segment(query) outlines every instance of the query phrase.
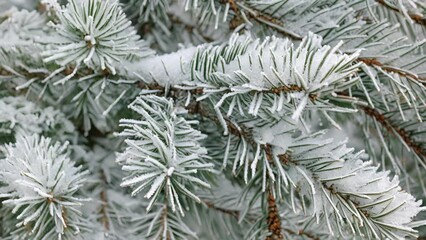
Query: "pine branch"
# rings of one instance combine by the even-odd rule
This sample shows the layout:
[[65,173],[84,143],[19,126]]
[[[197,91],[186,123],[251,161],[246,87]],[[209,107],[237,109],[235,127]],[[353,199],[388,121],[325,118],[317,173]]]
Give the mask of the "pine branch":
[[407,77],[415,80],[420,82],[421,83],[426,86],[426,77],[421,77],[412,73],[405,71],[402,69],[396,68],[392,66],[387,65],[381,62],[376,59],[369,58],[365,58],[359,57],[361,58],[357,58],[357,61],[362,62],[367,65],[370,66],[374,66],[379,67],[386,71],[390,72],[395,73],[403,77]]
[[243,18],[241,11],[242,10],[247,13],[249,18],[253,19],[259,23],[264,24],[274,29],[278,32],[282,34],[295,40],[302,40],[303,37],[295,33],[285,29],[284,26],[285,24],[280,20],[271,16],[264,14],[257,10],[251,8],[245,5],[238,0],[225,0],[224,3],[229,3],[230,7],[236,15],[235,15],[234,19],[231,20],[230,24],[230,28],[233,29],[239,25],[244,22]]
[[[148,84],[141,81],[140,81],[138,82],[137,83],[137,87],[143,90],[157,91],[160,94],[164,94],[165,92],[165,87],[160,85],[161,84],[155,83],[150,83]],[[176,90],[178,89],[173,89]]]
[[[271,186],[266,193],[267,199],[267,209],[268,215],[267,220],[268,230],[272,234],[265,239],[268,240],[279,240],[284,238],[281,232],[281,221],[279,212],[276,203],[275,198],[273,195]],[[225,118],[227,125],[229,133],[230,133],[238,137],[243,137],[254,149],[258,145],[252,136],[252,132],[243,125],[236,126],[229,118]],[[192,102],[187,108],[189,113],[194,114],[198,114],[203,117],[207,118],[212,121],[216,123],[219,128],[221,125],[220,121],[216,115],[212,114],[200,106],[203,105],[199,102]],[[265,152],[268,162],[273,166],[276,164],[273,160],[272,146],[268,144],[260,145],[261,149]],[[229,212],[236,217],[238,216],[238,212]],[[279,157],[281,159],[284,157],[280,154]],[[223,211],[223,209],[217,209],[215,210]]]
[[[423,16],[419,14],[412,13],[408,13],[409,17],[416,23],[422,25],[426,27],[426,17]],[[399,14],[403,14],[400,9],[390,4],[385,0],[375,0],[376,2],[393,11]]]
[[[417,238],[416,228],[426,222],[412,220],[425,208],[409,194],[401,190],[399,179],[364,160],[368,155],[346,147],[346,143],[322,138],[323,132],[307,133],[310,126],[322,123],[310,115],[312,109],[324,114],[333,125],[337,125],[327,112],[357,112],[369,120],[364,126],[367,134],[370,120],[374,122],[384,146],[401,143],[417,155],[410,156],[426,160],[423,125],[409,121],[402,122],[399,115],[384,109],[387,100],[394,111],[398,105],[403,120],[414,115],[421,120],[426,90],[423,51],[426,41],[404,41],[404,35],[412,37],[419,27],[426,26],[424,15],[407,13],[403,6],[399,9],[389,0],[374,0],[377,13],[396,18],[373,23],[361,21],[370,1],[339,1],[201,0],[176,1],[168,0],[122,0],[123,4],[139,6],[140,23],[156,27],[144,38],[167,53],[181,42],[187,44],[228,38],[233,29],[248,33],[246,39],[232,35],[229,42],[220,46],[209,44],[134,62],[149,53],[125,15],[118,0],[70,0],[68,7],[60,7],[56,0],[42,0],[46,14],[21,14],[21,23],[10,25],[9,29],[16,28],[17,47],[6,57],[0,48],[0,78],[9,81],[4,85],[19,85],[11,93],[43,96],[44,103],[65,105],[59,108],[83,125],[84,131],[90,135],[84,145],[91,148],[98,137],[110,143],[108,136],[101,131],[109,132],[117,126],[116,121],[106,122],[107,115],[116,104],[121,114],[109,113],[116,118],[131,112],[134,119],[120,119],[125,144],[117,159],[123,171],[116,175],[104,166],[83,162],[94,172],[99,173],[94,195],[102,203],[94,209],[96,226],[86,224],[78,209],[82,200],[75,197],[84,185],[84,174],[68,158],[64,146],[47,148],[48,141],[35,145],[28,141],[6,146],[6,158],[0,160],[0,197],[11,207],[1,216],[5,223],[0,237],[46,239],[58,238],[87,239],[85,233],[75,235],[78,231],[93,228],[98,231],[95,238],[141,238],[170,240],[175,239],[197,239],[192,222],[210,214],[203,225],[219,231],[200,231],[201,238],[228,234],[253,239],[281,240],[287,236],[308,239],[357,237],[383,239]],[[10,103],[0,98],[0,129],[17,136],[37,128],[41,134],[47,133],[41,111],[34,114],[29,103],[22,101],[26,111],[9,111]],[[233,202],[236,195],[218,200],[204,200],[199,194],[217,197],[213,191],[198,191],[209,186],[216,180],[224,186],[231,182],[238,186],[239,205]],[[364,89],[361,101],[367,98],[370,107],[360,106],[351,93],[342,98],[335,94],[351,88],[356,84]],[[141,194],[147,199],[132,199],[121,191],[115,195],[109,190],[122,179],[121,186],[132,188],[132,195]],[[127,100],[133,99],[140,88],[142,94],[129,106],[134,112],[126,111]],[[213,174],[223,158],[223,175],[217,179]],[[341,42],[336,46],[330,42],[345,40],[348,54],[341,53]],[[295,41],[265,36],[278,32]],[[198,29],[211,34],[211,38],[199,35]],[[359,57],[359,49],[366,49],[366,58]],[[114,82],[112,93],[102,94]],[[246,235],[242,230],[248,225],[252,226]],[[185,5],[185,12],[172,8]],[[403,184],[413,180],[406,174]],[[35,51],[27,47],[28,43],[34,43]],[[91,121],[97,129],[89,132]],[[235,181],[230,181],[231,166]],[[389,27],[400,20],[401,26]],[[54,24],[46,25],[49,18],[53,19]],[[365,71],[358,76],[359,66]],[[13,40],[3,46],[15,45]],[[78,130],[71,130],[80,138]],[[5,25],[0,22],[0,33]],[[172,14],[182,21],[170,18]],[[361,89],[355,88],[355,97]],[[196,212],[199,207],[208,210]]]
[[310,33],[297,48],[287,39],[267,38],[262,42],[258,39],[254,39],[235,36],[225,45],[211,48],[200,48],[194,56],[191,66],[191,82],[187,81],[183,87],[189,89],[201,87],[206,89],[205,94],[198,99],[210,98],[217,109],[231,115],[236,109],[254,116],[258,115],[259,109],[270,108],[272,113],[283,111],[293,112],[292,118],[297,119],[301,116],[304,110],[311,108],[316,109],[320,108],[325,111],[343,111],[350,112],[355,110],[346,107],[342,107],[326,100],[331,95],[338,89],[345,89],[357,82],[359,78],[356,72],[361,63],[353,63],[354,59],[360,55],[358,51],[350,55],[342,54],[337,51],[341,43],[333,48],[329,46],[321,46],[321,37]]
[[[206,137],[192,127],[198,121],[187,121],[177,113],[172,100],[151,95],[138,97],[129,107],[141,116],[136,119],[121,119],[119,125],[126,128],[118,135],[126,138],[127,148],[118,157],[117,162],[123,165],[123,170],[130,174],[123,179],[121,187],[133,187],[132,195],[137,195],[141,190],[149,189],[143,197],[150,199],[147,211],[151,209],[156,201],[166,193],[169,197],[169,201],[173,214],[177,210],[184,216],[184,212],[181,201],[186,202],[190,199],[198,203],[202,200],[193,193],[196,187],[210,188],[210,184],[205,181],[209,172],[213,172],[213,164],[206,162],[207,150],[198,142]],[[185,195],[188,199],[181,199]]]
[[27,135],[19,136],[14,144],[6,145],[5,158],[0,161],[1,165],[0,179],[5,185],[0,189],[2,197],[6,197],[2,204],[13,206],[12,214],[16,214],[16,233],[21,233],[23,238],[46,239],[50,239],[54,236],[65,239],[74,235],[81,230],[83,221],[82,213],[77,209],[85,200],[77,197],[76,191],[83,185],[85,175],[87,175],[89,171],[81,171],[81,167],[76,167],[65,152],[67,148],[67,144],[62,145],[59,143],[51,144],[51,139],[33,135],[29,136]]
[[[293,143],[284,143],[278,138],[261,146],[270,165],[277,167],[270,159],[274,158],[273,154],[282,151],[277,149],[278,145],[282,149],[292,146],[285,154],[280,154],[276,156],[285,168],[290,180],[293,184],[302,181],[306,188],[311,189],[311,197],[316,201],[321,198],[329,201],[322,202],[323,206],[314,207],[315,214],[322,214],[322,208],[336,209],[336,217],[337,225],[342,224],[342,214],[350,214],[359,219],[360,223],[356,221],[352,224],[368,224],[363,229],[370,236],[386,236],[396,240],[397,236],[387,230],[387,226],[400,230],[402,234],[413,235],[413,231],[403,226],[388,225],[391,218],[390,214],[406,204],[420,204],[403,200],[405,193],[402,193],[392,201],[389,199],[383,202],[382,199],[386,199],[393,194],[388,191],[398,191],[395,180],[388,181],[385,173],[376,173],[373,167],[368,167],[368,163],[361,163],[358,159],[359,153],[354,155],[348,153],[351,151],[340,145],[336,146],[330,141],[324,142],[317,138],[318,134],[310,137],[302,136]],[[225,118],[225,122],[229,123],[228,129],[230,133],[245,139],[248,144],[255,144],[258,140],[254,139],[253,134],[242,124],[238,126],[233,125],[232,121]],[[195,110],[192,104],[190,108],[192,113],[197,112],[217,123],[218,119],[202,110],[199,105]],[[265,127],[270,133],[283,132],[290,134],[283,125],[276,124],[273,128]],[[370,186],[378,179],[384,183],[382,192],[376,194]],[[268,219],[268,229],[274,233],[278,233],[274,227],[277,220],[272,213]],[[348,182],[347,178],[352,178],[352,181],[359,181],[360,190],[356,190],[344,184]],[[274,209],[273,201],[269,199],[269,215]],[[313,150],[324,153],[317,154],[312,153],[305,157],[306,151]],[[379,209],[369,207],[379,205]],[[327,215],[326,220],[329,226],[329,218]],[[323,152],[316,148],[325,148]],[[304,188],[298,184],[296,188]],[[330,233],[334,231],[329,227]],[[299,145],[304,147],[299,150]],[[293,155],[297,157],[293,160]],[[329,171],[336,173],[327,173]]]
[[[285,165],[289,165],[296,166],[296,168],[303,172],[304,170],[299,167],[291,159],[291,157],[283,155],[279,156],[273,156],[271,150],[273,146],[268,143],[257,144],[257,141],[253,138],[253,134],[249,128],[244,127],[244,124],[238,126],[231,121],[231,119],[224,118],[223,120],[229,133],[241,138],[251,146],[251,150],[256,149],[257,145],[265,155],[268,163],[270,164],[272,159],[276,157]],[[371,215],[379,217],[382,217],[382,215],[373,211],[374,215],[368,212],[367,211],[365,215],[362,208],[362,205],[358,206],[356,203],[357,200],[348,200],[347,193],[343,194],[330,196],[327,196],[331,198],[329,201],[332,202],[332,198],[337,198],[338,204],[347,204],[345,203],[338,203],[341,202],[349,201],[349,204],[353,205],[349,207],[349,211],[351,211],[355,214],[360,218],[366,219],[365,221],[369,222]],[[386,224],[387,223],[377,222],[377,220],[373,219],[373,225],[368,226],[366,230],[368,233],[373,235],[382,234],[386,236],[393,236],[394,233],[390,232],[383,228],[382,224]],[[217,124],[221,122],[218,116],[211,114],[212,111],[204,111],[208,113],[207,115],[201,111],[201,114],[210,119]],[[326,195],[330,195],[335,194],[336,190],[335,188],[323,184],[319,189],[323,189]],[[399,226],[391,226],[396,229],[400,230],[405,233],[396,233],[399,234],[413,234],[412,230],[404,227],[399,228]],[[200,110],[200,106],[190,104],[190,109],[196,107],[188,112],[190,113],[199,112]],[[221,84],[220,79],[216,78],[212,82],[219,85]],[[351,173],[348,175],[342,175],[341,178],[346,178],[353,175]],[[360,172],[360,174],[366,174],[367,170],[363,170],[365,172]],[[240,58],[239,64],[244,66]],[[334,207],[335,202],[330,204]],[[388,208],[387,206],[384,206],[384,210]],[[359,194],[354,191],[354,195]],[[229,58],[225,57],[228,62]],[[203,67],[203,64],[198,65]],[[361,195],[362,197],[367,198],[367,197]],[[380,233],[377,233],[377,228]],[[320,165],[320,163],[314,163],[316,164]],[[305,177],[309,178],[307,174]],[[334,156],[332,159],[335,161]],[[348,163],[349,165],[353,163]],[[326,181],[331,181],[330,179]],[[394,202],[397,204],[397,201]],[[203,91],[200,92],[203,93]]]
[[[416,215],[422,209],[418,207],[422,204],[405,192],[400,190],[398,178],[390,179],[387,172],[377,172],[377,167],[371,166],[371,162],[364,162],[360,161],[361,152],[353,154],[353,149],[348,149],[343,142],[337,144],[332,140],[323,140],[320,134],[315,134],[297,137],[294,141],[283,142],[284,136],[278,133],[276,139],[268,141],[274,146],[275,152],[287,150],[290,163],[286,168],[292,183],[298,192],[311,197],[314,203],[313,210],[318,219],[325,211],[329,213],[322,217],[326,222],[331,234],[348,223],[354,234],[364,236],[368,238],[383,238],[398,239],[404,236],[416,236],[416,232],[407,224],[412,221],[412,217],[402,219],[400,213],[408,213],[409,210],[416,209],[417,212],[411,212],[411,217]],[[267,126],[263,129],[273,134],[279,131],[285,131],[285,123],[271,127]],[[330,227],[332,219],[336,221],[336,225]],[[349,215],[359,220],[351,221]],[[315,205],[315,201],[320,201],[319,206]]]
[[[342,224],[342,215],[350,214],[359,219],[360,222],[354,222],[353,224],[368,224],[361,230],[356,230],[378,238],[382,235],[396,240],[396,236],[386,228],[391,227],[404,234],[412,235],[414,232],[405,226],[389,225],[392,213],[406,204],[420,204],[412,201],[404,201],[403,198],[412,196],[402,193],[389,203],[390,199],[384,201],[380,199],[386,199],[400,190],[395,189],[397,182],[388,180],[385,173],[376,173],[375,167],[369,167],[369,163],[360,163],[358,154],[351,155],[350,150],[341,145],[336,146],[330,141],[324,142],[317,138],[319,134],[308,137],[301,136],[301,141],[297,140],[293,143],[283,143],[281,138],[264,144],[262,148],[266,154],[267,160],[271,157],[273,152],[283,152],[276,147],[286,149],[288,144],[292,147],[285,153],[277,156],[290,178],[292,183],[302,181],[306,188],[311,188],[311,197],[318,200],[328,198],[323,204],[331,203],[327,208],[336,210],[336,217],[337,225]],[[244,126],[238,126],[241,130],[237,132],[232,131],[237,126],[230,124],[229,133],[242,137],[247,137],[246,143],[257,142]],[[272,134],[280,131],[290,134],[284,125],[277,124],[272,128],[265,126]],[[378,179],[383,182],[382,191],[375,193],[370,186]],[[360,186],[359,191],[345,185],[349,181],[359,181],[355,186]],[[325,206],[318,206],[314,206],[314,211],[320,214]],[[305,157],[306,151],[313,150],[324,153],[312,153]],[[201,113],[214,121],[219,122],[214,117]],[[325,217],[331,233],[329,217]],[[379,209],[369,208],[376,205],[381,207]],[[355,231],[351,222],[347,224]],[[325,148],[323,152],[316,148]],[[293,159],[293,155],[296,156],[301,159]],[[297,188],[303,187],[298,184]],[[304,177],[300,176],[302,171]],[[299,149],[300,145],[304,147]],[[252,183],[256,185],[261,183]],[[391,206],[395,207],[393,211]],[[327,173],[329,171],[335,173]]]
[[[238,220],[240,216],[240,211],[227,209],[217,206],[213,203],[210,201],[206,200],[202,200],[207,206],[208,207],[213,210],[230,216]],[[282,226],[281,225],[281,230],[286,232],[291,235],[297,236],[301,236],[314,240],[320,240],[320,238],[314,235],[316,234],[307,231],[303,229],[296,230]],[[269,196],[269,192],[265,195]]]
[[[224,117],[229,133],[237,137],[242,138],[255,149],[257,145],[257,143],[253,137],[253,134],[250,129],[243,125],[237,125],[227,117]],[[197,114],[202,117],[206,118],[214,122],[218,126],[222,126],[220,121],[216,114],[214,114],[207,110],[203,107],[201,102],[191,102],[186,108],[190,114]],[[272,149],[272,145],[268,144],[261,144],[260,147],[265,153],[267,159],[270,164],[274,165]],[[286,154],[281,154],[277,156],[283,163],[288,163],[289,159],[288,159]]]
[[362,110],[369,116],[373,118],[378,122],[392,135],[397,134],[401,137],[406,144],[408,146],[418,155],[424,157],[422,158],[426,158],[426,149],[421,146],[421,144],[417,143],[416,140],[411,137],[404,129],[394,125],[391,121],[386,118],[386,116],[381,113],[376,109],[374,109],[370,107],[361,107]]
[[117,1],[110,1],[90,0],[86,1],[76,0],[71,0],[67,6],[57,11],[60,22],[59,24],[54,25],[59,36],[51,40],[55,48],[47,50],[42,53],[45,62],[55,62],[59,65],[64,66],[74,63],[77,69],[84,65],[92,69],[99,69],[103,70],[108,69],[114,76],[116,73],[116,66],[122,62],[132,58],[141,58],[145,54],[147,49],[143,42],[134,30],[126,16]]

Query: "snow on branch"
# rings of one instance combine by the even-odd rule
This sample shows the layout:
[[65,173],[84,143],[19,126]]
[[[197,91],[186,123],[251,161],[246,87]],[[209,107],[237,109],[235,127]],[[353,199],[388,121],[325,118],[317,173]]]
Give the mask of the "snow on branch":
[[[402,15],[408,20],[412,23],[415,23],[426,26],[426,17],[422,15],[416,6],[416,1],[410,0],[406,0],[405,2],[400,0],[399,1],[385,0],[373,0],[378,3],[378,5],[388,9],[389,10]],[[408,6],[409,8],[406,7]]]
[[[381,239],[385,238],[394,239],[401,239],[406,236],[415,237],[418,233],[411,228],[415,216],[422,210],[420,201],[416,201],[413,196],[402,190],[397,176],[390,178],[389,173],[378,171],[378,166],[373,166],[371,161],[364,162],[365,154],[346,147],[346,142],[337,142],[332,139],[323,139],[324,132],[319,132],[308,134],[299,131],[297,125],[292,124],[291,119],[284,118],[280,121],[270,124],[266,120],[262,121],[256,120],[240,122],[232,122],[226,118],[230,134],[235,135],[227,137],[229,143],[223,142],[224,147],[215,149],[209,148],[211,155],[220,156],[219,151],[225,150],[223,154],[230,165],[224,163],[224,167],[232,167],[234,174],[242,173],[248,188],[258,193],[267,191],[268,184],[272,184],[272,190],[277,199],[284,200],[295,213],[324,226],[330,234],[342,236],[362,236],[366,238]],[[210,119],[217,123],[214,115],[209,115],[202,111],[201,115]],[[234,145],[239,141],[238,147],[230,147],[225,145]],[[252,178],[248,178],[250,169]]]
[[299,205],[291,198],[293,209],[316,218],[316,222],[325,221],[330,233],[334,235],[345,235],[350,234],[368,238],[385,239],[401,239],[407,236],[416,237],[417,232],[409,226],[414,217],[422,210],[420,201],[416,201],[414,197],[402,190],[397,176],[390,178],[388,172],[377,172],[378,167],[372,166],[370,162],[362,162],[363,152],[355,153],[353,149],[347,148],[344,142],[336,142],[331,139],[323,139],[321,132],[308,135],[304,134],[299,134],[295,131],[285,127],[288,123],[279,123],[274,126],[267,126],[257,129],[257,141],[266,141],[271,146],[274,157],[278,158],[282,164],[289,183],[290,191],[295,191],[303,203]]
[[73,64],[80,66],[84,64],[94,69],[108,69],[111,73],[115,74],[116,70],[114,66],[132,56],[141,57],[146,53],[142,42],[121,8],[116,0],[109,0],[105,1],[99,0],[71,0],[67,5],[58,11],[58,17],[60,21],[55,27],[60,36],[51,39],[52,43],[57,45],[52,50],[48,50],[43,53],[46,62],[55,61],[62,66]]
[[200,198],[193,193],[197,186],[209,188],[210,184],[206,181],[207,173],[213,171],[213,164],[207,162],[207,151],[199,143],[205,136],[190,126],[198,123],[194,121],[188,121],[178,115],[171,100],[155,96],[139,96],[129,107],[141,116],[134,119],[122,119],[119,125],[125,128],[119,135],[126,138],[127,147],[124,152],[118,155],[117,161],[123,165],[123,171],[129,172],[129,176],[124,178],[120,186],[125,187],[133,186],[132,196],[143,190],[148,189],[144,194],[145,198],[151,199],[147,209],[150,210],[155,202],[164,197],[169,202],[173,213],[177,209],[184,216],[184,209],[182,205],[182,195],[200,203]]
[[38,135],[23,135],[18,137],[15,144],[6,145],[4,152],[5,158],[0,161],[0,181],[5,184],[0,190],[4,206],[12,208],[11,212],[15,217],[16,229],[11,233],[24,238],[43,239],[68,238],[79,232],[83,221],[82,214],[79,209],[84,200],[77,197],[77,192],[84,182],[84,177],[88,172],[82,170],[82,166],[74,167],[75,163],[71,161],[66,153],[68,144],[52,143],[51,138],[38,137]]
[[214,101],[215,108],[227,111],[228,116],[232,114],[234,107],[240,109],[241,114],[247,113],[256,116],[261,108],[268,109],[272,112],[278,112],[285,108],[294,109],[293,118],[297,120],[305,108],[318,108],[331,111],[353,111],[353,109],[342,108],[327,101],[327,96],[334,95],[336,91],[341,91],[356,83],[358,79],[356,72],[360,64],[354,62],[360,52],[349,55],[338,53],[341,43],[332,48],[328,46],[321,46],[321,37],[311,34],[305,37],[300,45],[296,48],[289,40],[272,37],[262,42],[259,39],[255,40],[233,37],[227,45],[213,48],[201,48],[194,58],[192,68],[192,81],[186,84],[203,89],[205,94],[197,99],[201,100],[208,97]]

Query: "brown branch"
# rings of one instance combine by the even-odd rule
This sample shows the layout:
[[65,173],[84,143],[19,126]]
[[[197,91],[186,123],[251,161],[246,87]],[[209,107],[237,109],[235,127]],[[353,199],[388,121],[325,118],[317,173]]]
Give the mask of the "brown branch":
[[[426,17],[422,16],[423,15],[412,13],[408,13],[409,17],[416,23],[421,25],[426,26]],[[374,0],[383,6],[391,10],[400,14],[403,14],[400,9],[396,8],[396,7],[391,5],[387,2],[384,0]]]
[[271,235],[267,236],[265,240],[280,240],[284,239],[283,235],[281,231],[281,221],[279,211],[276,202],[275,198],[272,193],[272,189],[269,189],[267,195],[268,193],[267,201],[268,211],[268,215],[267,219],[268,229],[271,234]]
[[238,0],[224,0],[223,3],[229,3],[230,8],[235,14],[234,18],[230,22],[230,29],[234,29],[240,25],[244,22],[242,15],[242,10],[247,10],[243,12],[247,14],[246,16],[256,21],[261,24],[265,24],[274,29],[280,33],[291,38],[295,40],[302,40],[302,37],[299,35],[290,31],[284,29],[284,23],[280,19],[264,14],[261,12],[244,5],[242,3],[238,3]]
[[257,10],[251,9],[248,13],[250,17],[254,19],[258,22],[262,24],[262,23],[268,25],[268,26],[273,28],[280,33],[286,36],[290,37],[295,40],[301,40],[304,38],[303,37],[297,34],[290,31],[284,29],[284,23],[278,19],[270,16],[268,15],[263,14]]
[[237,5],[236,0],[226,0],[223,2],[227,3],[225,2],[229,3],[231,9],[237,14],[239,13],[239,9]]
[[[250,129],[243,125],[236,125],[229,119],[225,117],[224,119],[226,123],[227,127],[229,133],[235,136],[245,139],[247,143],[251,145],[253,148],[257,148],[258,143],[254,139],[252,133]],[[203,108],[201,102],[191,102],[186,108],[190,114],[197,114],[200,116],[208,119],[220,126],[221,125],[220,121],[216,115],[211,113]],[[267,160],[270,164],[274,165],[272,147],[272,145],[268,144],[261,144],[260,147],[265,152]],[[285,158],[285,154],[282,154],[277,156],[281,159],[283,163]]]
[[[236,126],[229,118],[224,117],[227,127],[229,133],[235,136],[245,139],[247,143],[251,145],[254,149],[257,148],[258,143],[254,139],[252,133],[250,129],[243,125]],[[216,115],[211,113],[203,108],[201,102],[191,102],[186,108],[190,114],[197,114],[200,116],[208,119],[220,126],[221,125],[220,121]],[[275,162],[273,160],[273,156],[272,145],[268,144],[261,144],[260,147],[265,153],[268,161],[271,165],[275,165]],[[287,165],[292,162],[287,152],[283,154],[276,155],[282,164]]]
[[[162,226],[161,225],[162,231],[161,229],[162,233],[165,229],[166,231],[165,227],[167,224],[168,212],[167,197],[167,193],[166,196],[166,200],[165,198],[166,205],[165,203],[161,214],[161,218]],[[170,231],[167,231],[166,236],[166,240],[170,240],[172,239]]]
[[[233,217],[238,220],[240,212],[236,210],[232,210],[226,209],[216,206],[211,202],[207,200],[203,200],[203,201],[210,209],[215,210],[222,213],[230,216]],[[303,230],[300,230],[296,231],[289,228],[281,227],[281,229],[287,232],[292,235],[295,235],[304,236],[307,238],[314,240],[320,240],[320,238],[315,236],[313,233],[307,232]]]
[[412,138],[411,137],[404,129],[399,127],[395,125],[381,113],[376,109],[374,109],[370,107],[361,107],[361,108],[367,115],[372,117],[378,122],[391,134],[398,134],[403,140],[416,154],[425,158],[426,158],[426,149],[423,147]]
[[203,200],[203,201],[209,209],[215,210],[222,213],[229,215],[233,217],[237,220],[239,219],[239,216],[240,212],[236,210],[231,210],[223,208],[216,206],[211,202],[207,200]]
[[[110,227],[109,223],[109,219],[107,213],[107,201],[108,203],[107,195],[105,190],[102,190],[100,193],[100,198],[102,202],[100,212],[101,215],[100,220],[103,226],[106,231],[109,231]],[[107,183],[106,177],[104,171],[102,170],[100,171],[102,183],[105,184]]]
[[[46,78],[50,75],[50,71],[49,73],[41,72],[28,72],[27,69],[20,67],[22,66],[17,66],[15,69],[11,68],[11,69],[27,79],[36,78],[39,80],[41,80]],[[95,73],[93,69],[91,69],[88,67],[80,67],[77,72],[75,76],[76,78],[78,77],[82,77],[93,74]],[[56,76],[62,74],[66,76],[72,74],[75,69],[75,65],[71,64],[70,64],[66,66],[66,68],[61,72],[56,74]],[[0,76],[9,77],[14,75],[14,73],[0,66]],[[95,72],[101,76],[107,76],[111,74],[108,69],[107,69],[97,72]]]
[[239,8],[236,3],[236,0],[223,0],[222,4],[223,3],[229,3],[230,9],[234,12],[235,16],[231,19],[229,24],[229,28],[233,30],[234,29],[241,25],[244,21],[241,15],[240,9]]
[[[358,58],[357,61],[362,62],[367,65],[370,66],[374,66],[379,67],[384,70],[390,72],[395,73],[403,77],[405,77],[413,79],[417,81],[422,81],[426,81],[426,77],[421,77],[406,71],[396,68],[395,67],[386,65],[374,58]],[[422,84],[426,84],[423,82],[422,82]]]
[[140,80],[137,84],[137,87],[144,90],[156,90],[160,92],[158,93],[165,93],[165,88],[162,86],[156,83],[153,83],[147,84],[141,81]]
[[[267,194],[268,217],[267,218],[268,230],[272,234],[265,239],[268,240],[279,240],[283,239],[283,235],[281,232],[281,221],[275,198],[274,197],[270,188],[269,187]],[[257,148],[257,144],[252,135],[251,130],[243,126],[236,126],[230,119],[224,118],[225,122],[226,122],[229,133],[239,137],[243,137],[253,148]],[[198,114],[203,117],[207,118],[214,122],[218,125],[220,125],[220,121],[217,116],[203,109],[200,102],[192,102],[187,108],[189,113],[194,114]],[[269,143],[260,145],[261,149],[265,152],[267,160],[271,165],[275,165],[273,158],[273,154],[272,147]],[[233,215],[234,217],[238,218],[238,212],[233,212],[228,210],[215,207],[216,210]],[[287,154],[281,154],[283,155],[278,155],[279,159],[283,162],[289,161]],[[207,202],[206,205],[212,208],[215,206]]]

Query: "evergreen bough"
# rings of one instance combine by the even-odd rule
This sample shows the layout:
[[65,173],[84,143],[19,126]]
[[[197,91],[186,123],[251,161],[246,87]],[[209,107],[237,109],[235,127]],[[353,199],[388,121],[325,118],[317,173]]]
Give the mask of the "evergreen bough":
[[426,196],[426,44],[426,3],[422,0],[68,0],[3,0],[0,6],[0,239],[7,239],[318,239],[421,239],[426,236],[426,220],[422,201]]

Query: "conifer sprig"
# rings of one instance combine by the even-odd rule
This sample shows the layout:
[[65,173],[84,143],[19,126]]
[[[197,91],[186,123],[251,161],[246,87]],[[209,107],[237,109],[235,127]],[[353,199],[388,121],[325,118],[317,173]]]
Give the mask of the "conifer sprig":
[[61,38],[53,42],[57,44],[54,49],[45,51],[43,54],[46,62],[55,61],[61,66],[65,66],[69,64],[74,64],[77,68],[83,64],[91,68],[104,70],[108,69],[111,73],[116,74],[116,65],[132,56],[143,56],[143,51],[142,42],[121,8],[116,0],[91,0],[87,1],[79,0],[71,0],[66,7],[57,10],[59,21],[55,26]]
[[132,196],[145,189],[149,189],[143,196],[151,201],[147,208],[148,212],[163,195],[168,196],[163,200],[168,202],[173,212],[177,210],[184,216],[184,206],[181,201],[186,202],[181,196],[185,196],[199,203],[200,200],[193,191],[198,187],[209,188],[208,177],[209,172],[214,172],[213,164],[209,163],[206,150],[199,143],[205,136],[191,126],[198,123],[194,121],[188,121],[178,115],[172,101],[164,98],[153,96],[139,96],[129,107],[141,116],[135,119],[122,119],[119,124],[126,129],[118,135],[126,138],[127,149],[117,157],[117,161],[123,165],[123,170],[130,173],[120,185],[124,187],[133,186]]
[[82,166],[76,167],[74,162],[70,160],[67,154],[67,144],[52,143],[51,139],[32,135],[23,135],[16,138],[16,143],[7,145],[4,152],[5,158],[0,161],[1,170],[0,179],[7,186],[2,186],[1,190],[4,206],[10,208],[15,218],[16,229],[11,232],[18,239],[30,238],[39,239],[49,239],[54,238],[72,239],[73,234],[78,234],[83,221],[82,213],[79,209],[84,200],[75,193],[81,188],[84,182],[84,176],[89,173],[82,170]]

